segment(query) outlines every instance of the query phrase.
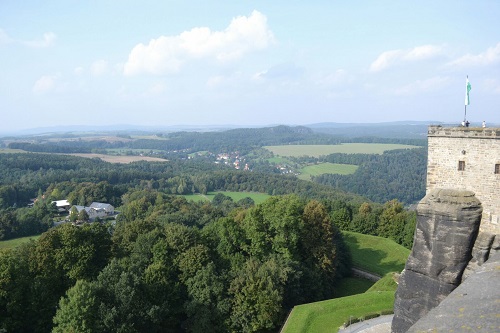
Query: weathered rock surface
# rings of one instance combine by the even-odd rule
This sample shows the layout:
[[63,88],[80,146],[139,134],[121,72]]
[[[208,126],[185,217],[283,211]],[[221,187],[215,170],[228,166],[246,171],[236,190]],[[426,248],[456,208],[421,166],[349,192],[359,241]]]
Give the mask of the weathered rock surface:
[[394,308],[394,318],[392,322],[392,332],[398,333],[405,332],[418,320],[439,304],[446,296],[460,284],[463,272],[471,257],[472,248],[478,232],[482,211],[482,207],[473,192],[442,189],[435,189],[423,198],[417,206],[417,224],[412,251],[400,278]]
[[500,332],[500,288],[498,288],[500,279],[500,253],[493,253],[490,257],[480,268],[459,286],[435,308],[431,310],[428,314],[419,320],[409,329],[408,333],[429,332]]
[[491,249],[495,239],[497,235],[486,232],[482,232],[480,231],[474,245],[472,252],[472,258],[468,264],[464,272],[462,278],[462,282],[475,271],[489,258]]

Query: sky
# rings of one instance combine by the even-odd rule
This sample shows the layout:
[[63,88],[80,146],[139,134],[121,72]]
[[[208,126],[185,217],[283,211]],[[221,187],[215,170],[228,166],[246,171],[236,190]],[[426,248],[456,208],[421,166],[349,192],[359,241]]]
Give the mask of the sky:
[[[301,125],[325,122],[352,123],[372,123],[413,120],[459,123],[467,111],[467,119],[474,122],[500,123],[500,0],[343,1],[211,0],[166,0],[162,1],[96,0],[81,1],[73,0],[0,0],[0,133],[40,127],[78,125],[106,126],[122,124],[148,126],[211,125],[263,126],[276,124]],[[471,84],[470,103],[465,111],[465,88],[467,75]]]

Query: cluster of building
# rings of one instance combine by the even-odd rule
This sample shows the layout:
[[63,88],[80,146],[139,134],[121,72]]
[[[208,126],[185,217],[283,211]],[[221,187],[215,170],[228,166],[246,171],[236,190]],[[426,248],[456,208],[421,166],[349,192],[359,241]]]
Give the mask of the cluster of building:
[[84,209],[87,213],[91,222],[99,218],[103,218],[107,216],[115,215],[114,207],[110,204],[106,203],[94,202],[89,206],[72,205],[66,200],[53,201],[60,214],[61,213],[69,213],[75,206],[75,208],[79,214]]
[[240,157],[238,153],[219,153],[221,154],[217,154],[215,163],[223,163],[227,165],[231,165],[236,169],[240,170],[241,169],[242,169],[248,172],[249,168],[248,164],[243,161]]

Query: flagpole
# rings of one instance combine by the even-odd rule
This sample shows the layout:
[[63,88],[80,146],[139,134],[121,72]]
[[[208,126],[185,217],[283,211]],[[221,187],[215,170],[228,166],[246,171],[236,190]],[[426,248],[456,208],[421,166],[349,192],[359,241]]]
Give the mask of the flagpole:
[[468,76],[467,74],[466,81],[466,88],[465,105],[464,118],[464,122],[465,124],[467,120],[466,116],[467,106],[469,102],[469,87]]

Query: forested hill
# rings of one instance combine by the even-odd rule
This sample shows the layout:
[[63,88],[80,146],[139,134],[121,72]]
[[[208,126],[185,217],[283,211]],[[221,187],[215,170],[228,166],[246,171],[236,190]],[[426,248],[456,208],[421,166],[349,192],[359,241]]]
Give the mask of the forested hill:
[[425,141],[420,139],[408,139],[386,138],[382,135],[356,138],[342,136],[342,132],[336,133],[334,128],[328,134],[316,132],[310,128],[302,126],[293,127],[280,125],[275,127],[259,128],[249,128],[235,129],[219,132],[190,132],[156,133],[153,138],[141,136],[134,138],[127,134],[117,134],[92,138],[93,137],[75,139],[73,135],[69,135],[65,138],[59,135],[51,136],[42,136],[19,138],[3,138],[3,145],[9,148],[37,152],[68,153],[89,153],[98,149],[113,149],[117,148],[132,149],[150,149],[168,151],[184,151],[188,153],[202,151],[222,152],[237,151],[244,154],[255,148],[270,145],[297,144],[338,144],[346,142],[364,142],[397,143],[416,145],[423,145]]
[[267,173],[239,171],[203,160],[174,160],[166,162],[137,162],[129,164],[113,164],[96,159],[91,159],[73,156],[25,153],[27,154],[0,154],[0,208],[5,208],[13,205],[26,203],[40,190],[44,191],[52,184],[64,184],[52,187],[58,189],[63,197],[75,188],[78,183],[89,182],[97,184],[105,183],[106,185],[96,191],[100,193],[94,197],[75,201],[83,205],[95,201],[107,201],[117,206],[121,204],[120,197],[132,187],[156,189],[168,194],[188,194],[219,190],[256,192],[267,193],[271,195],[296,194],[307,198],[339,199],[350,202],[362,203],[363,197],[327,186],[301,180],[294,177]]

